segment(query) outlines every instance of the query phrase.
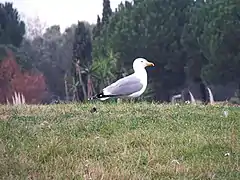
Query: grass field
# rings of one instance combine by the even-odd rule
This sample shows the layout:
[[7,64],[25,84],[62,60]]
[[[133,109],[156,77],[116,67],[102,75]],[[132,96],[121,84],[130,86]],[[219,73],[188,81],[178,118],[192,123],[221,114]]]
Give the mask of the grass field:
[[[65,104],[42,106],[32,106],[14,107],[0,106],[0,175],[1,179],[96,179],[162,179],[217,179],[236,180],[240,179],[240,111],[238,107],[191,105],[167,105],[144,103],[124,103],[118,104],[102,103],[94,104]],[[95,106],[98,112],[92,113],[90,111]]]

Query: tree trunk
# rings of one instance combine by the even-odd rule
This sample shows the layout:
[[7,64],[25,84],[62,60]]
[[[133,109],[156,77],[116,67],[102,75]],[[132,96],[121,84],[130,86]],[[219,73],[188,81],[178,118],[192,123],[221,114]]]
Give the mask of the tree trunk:
[[238,84],[237,97],[240,102],[240,81],[238,81]]
[[87,81],[88,83],[87,88],[88,94],[88,98],[92,97],[94,92],[93,93],[94,90],[91,78],[90,74],[88,74],[87,77]]
[[98,93],[96,91],[96,87],[92,84],[95,82],[93,82],[91,74],[90,75],[90,80],[93,94],[94,94]]
[[80,85],[82,88],[83,93],[84,97],[84,100],[88,99],[87,98],[87,93],[85,87],[85,83],[83,82],[81,72],[79,67],[78,76],[79,74],[79,81]]
[[102,79],[100,82],[99,88],[100,86],[100,90],[101,92],[104,87],[104,83]]
[[67,71],[64,76],[64,81],[65,89],[66,101],[69,101],[69,92],[67,82]]
[[76,84],[75,77],[72,77],[73,91],[73,96],[72,100],[75,101],[79,98],[76,97],[78,97],[77,93],[77,89]]

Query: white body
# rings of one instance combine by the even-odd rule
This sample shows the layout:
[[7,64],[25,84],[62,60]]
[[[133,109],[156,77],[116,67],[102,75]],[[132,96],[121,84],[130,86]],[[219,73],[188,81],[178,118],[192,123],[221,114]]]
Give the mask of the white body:
[[144,93],[146,89],[147,85],[147,79],[148,79],[146,70],[145,69],[145,68],[141,70],[143,72],[138,72],[133,74],[137,75],[137,73],[141,73],[141,79],[140,80],[143,85],[142,89],[141,90],[131,94],[132,95],[127,96],[133,98],[134,98],[138,97]]
[[104,93],[102,94],[100,94],[98,98],[101,100],[105,100],[111,97],[103,97],[108,95],[112,95],[116,96],[119,95],[119,97],[126,98],[124,97],[134,98],[138,97],[143,94],[147,87],[147,79],[148,81],[147,72],[145,68],[145,67],[150,66],[154,66],[154,64],[147,61],[146,59],[142,58],[137,58],[133,63],[133,65],[134,73],[117,81],[110,85],[104,88],[102,92]]

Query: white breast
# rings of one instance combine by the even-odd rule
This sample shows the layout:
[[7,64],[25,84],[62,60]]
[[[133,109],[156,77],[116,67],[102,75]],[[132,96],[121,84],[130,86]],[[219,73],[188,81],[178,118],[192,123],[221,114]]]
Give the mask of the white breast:
[[138,97],[143,94],[146,89],[147,85],[147,73],[145,69],[143,71],[136,73],[136,76],[140,77],[141,81],[141,82],[143,85],[142,89],[141,90],[130,95],[128,96],[131,97],[135,97],[133,98]]

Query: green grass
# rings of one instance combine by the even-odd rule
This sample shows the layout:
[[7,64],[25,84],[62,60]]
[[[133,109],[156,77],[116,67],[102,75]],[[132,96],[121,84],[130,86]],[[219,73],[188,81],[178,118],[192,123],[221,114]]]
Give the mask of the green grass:
[[[99,103],[95,104],[64,104],[44,106],[32,106],[14,107],[0,106],[0,179],[98,179],[162,179],[217,179],[236,180],[240,179],[240,111],[238,107],[190,105],[166,105],[146,103]],[[90,109],[94,107],[98,108],[96,113],[91,113]],[[224,117],[224,111],[228,111],[228,116]]]

